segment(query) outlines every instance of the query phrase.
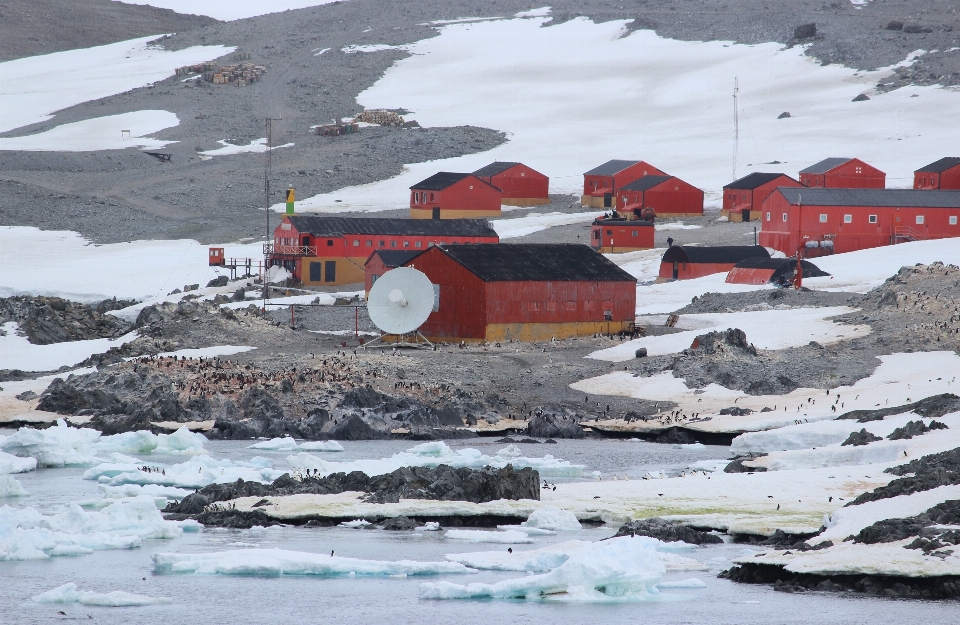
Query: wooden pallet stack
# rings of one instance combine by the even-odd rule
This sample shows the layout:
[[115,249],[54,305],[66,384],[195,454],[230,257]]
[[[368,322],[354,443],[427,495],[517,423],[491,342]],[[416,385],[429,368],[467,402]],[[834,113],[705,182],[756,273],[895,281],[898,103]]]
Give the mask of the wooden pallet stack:
[[365,110],[359,114],[354,119],[354,123],[361,122],[375,124],[383,126],[401,126],[405,123],[402,116],[394,112],[378,109],[372,110]]

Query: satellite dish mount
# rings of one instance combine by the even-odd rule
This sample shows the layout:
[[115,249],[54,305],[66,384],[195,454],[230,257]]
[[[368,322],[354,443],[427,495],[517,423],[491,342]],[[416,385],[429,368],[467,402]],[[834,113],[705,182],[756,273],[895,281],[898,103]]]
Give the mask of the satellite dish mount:
[[419,329],[432,312],[434,303],[434,286],[422,272],[410,267],[400,267],[387,272],[376,281],[371,288],[367,301],[368,312],[372,321],[384,334],[363,347],[433,347],[433,344],[420,333]]

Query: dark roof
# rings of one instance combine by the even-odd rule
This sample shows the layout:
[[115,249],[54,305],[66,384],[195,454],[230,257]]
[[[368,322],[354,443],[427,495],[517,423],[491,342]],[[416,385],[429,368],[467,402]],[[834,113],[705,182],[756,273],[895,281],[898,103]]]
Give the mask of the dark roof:
[[334,237],[346,234],[444,236],[465,236],[498,237],[486,219],[451,219],[447,220],[417,219],[354,218],[306,215],[294,215],[289,217],[290,221],[299,232],[321,237]]
[[635,191],[644,191],[653,187],[672,178],[672,176],[647,175],[619,188],[622,190]]
[[799,203],[812,206],[861,206],[894,207],[953,208],[960,208],[960,191],[899,189],[848,189],[779,187],[778,191],[782,193],[789,203],[795,205]]
[[636,278],[588,246],[579,244],[491,244],[446,245],[437,247],[476,276],[487,282],[516,281],[623,281],[636,282]]
[[960,157],[944,157],[926,166],[919,168],[916,172],[926,172],[939,173],[958,165],[960,165]]
[[494,162],[473,172],[473,175],[480,177],[481,176],[485,176],[490,177],[503,172],[519,164],[521,164],[516,162]]
[[[791,273],[795,271],[796,263],[796,258],[775,258],[752,257],[739,261],[734,268],[757,269],[767,269],[774,270],[772,278],[776,278],[786,273]],[[802,264],[804,277],[821,277],[831,275],[808,261],[803,259]]]
[[782,176],[786,176],[786,174],[780,173],[772,173],[754,172],[724,186],[725,189],[754,189],[760,186],[776,179]]
[[835,168],[852,160],[851,158],[835,157],[825,159],[800,171],[799,173],[822,174],[827,172]]
[[389,268],[394,268],[399,267],[425,250],[377,250],[371,255],[370,259],[375,255],[379,256],[384,265]]
[[664,254],[661,262],[718,263],[737,263],[746,258],[753,257],[769,258],[769,252],[763,246],[726,246],[710,247],[688,246],[671,246]]
[[584,173],[584,175],[613,175],[641,161],[634,160],[611,160],[589,171]]
[[410,187],[412,189],[442,190],[474,174],[469,173],[439,172],[431,176]]
[[608,218],[602,219],[598,218],[594,220],[592,225],[597,226],[613,226],[620,227],[643,226],[654,226],[654,221],[620,218]]

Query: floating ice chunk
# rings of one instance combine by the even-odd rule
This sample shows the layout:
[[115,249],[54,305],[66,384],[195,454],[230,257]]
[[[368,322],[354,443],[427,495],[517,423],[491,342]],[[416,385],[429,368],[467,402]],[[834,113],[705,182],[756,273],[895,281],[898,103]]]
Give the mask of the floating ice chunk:
[[498,451],[496,455],[500,457],[511,458],[517,458],[523,455],[521,451],[515,444],[511,444],[506,447]]
[[573,531],[582,529],[581,525],[577,519],[574,513],[554,506],[544,506],[531,513],[527,520],[520,524],[526,527],[557,531]]
[[[538,471],[541,476],[557,477],[561,476],[577,477],[583,474],[584,465],[576,465],[548,454],[540,458],[514,456],[511,447],[518,450],[515,446],[509,446],[494,456],[485,456],[479,450],[472,448],[453,450],[442,441],[432,441],[415,446],[388,458],[378,459],[363,459],[346,462],[332,462],[303,452],[286,457],[289,465],[295,469],[317,471],[321,476],[337,472],[345,472],[360,471],[370,476],[384,475],[402,467],[418,466],[434,468],[442,464],[457,468],[481,468],[487,466],[501,468],[510,465],[516,468],[530,467]],[[501,455],[507,450],[507,455]]]
[[[37,465],[37,459],[30,457],[20,457],[4,452],[0,451],[0,474],[21,473],[28,472],[36,469]],[[8,437],[0,437],[0,447],[2,447],[2,441]]]
[[0,474],[0,498],[11,497],[17,497],[24,496],[28,494],[23,488],[19,481],[7,474]]
[[274,438],[266,441],[262,441],[249,446],[252,449],[278,451],[292,451],[297,449],[298,445],[292,437],[287,436],[280,438]]
[[334,440],[327,441],[308,441],[300,444],[299,446],[300,450],[311,451],[336,452],[340,452],[344,451],[344,447],[338,442]]
[[507,544],[527,544],[535,542],[526,533],[514,530],[500,531],[470,530],[447,530],[444,536],[447,538],[476,542]]
[[341,522],[339,525],[341,527],[353,529],[360,529],[371,526],[371,523],[363,519],[357,519],[357,520]]
[[171,599],[163,598],[157,598],[120,591],[115,591],[108,593],[98,593],[90,591],[79,591],[75,583],[71,582],[59,587],[45,592],[32,598],[32,601],[40,603],[77,603],[85,605],[112,607],[119,607],[140,606],[169,603]]
[[75,428],[68,426],[65,420],[59,418],[55,426],[42,430],[25,427],[20,428],[17,432],[0,442],[0,450],[19,457],[34,457],[40,467],[89,466],[102,462],[95,455],[94,445],[100,437],[100,432],[89,428]]
[[140,485],[136,484],[126,484],[119,486],[109,486],[101,483],[98,487],[106,499],[117,499],[134,497],[145,495],[157,498],[163,498],[177,501],[181,500],[194,491],[191,490],[153,484]]
[[151,497],[139,497],[115,502],[98,511],[89,512],[72,503],[65,512],[53,515],[44,515],[31,507],[15,509],[8,506],[0,507],[0,561],[7,560],[44,559],[52,556],[79,555],[102,549],[126,549],[140,546],[142,539],[152,538],[163,539],[178,537],[183,531],[178,523],[164,520]]
[[529,536],[556,535],[556,531],[534,527],[530,527],[520,524],[522,525],[498,525],[496,529],[503,530],[507,530],[520,531],[525,533]]
[[417,531],[439,531],[441,528],[439,522],[427,522],[422,526],[414,529]]
[[183,463],[145,471],[136,466],[119,467],[114,464],[100,465],[84,473],[84,479],[97,479],[103,484],[110,486],[119,486],[127,484],[155,484],[186,489],[196,489],[215,483],[234,482],[238,479],[267,483],[271,482],[283,475],[285,471],[273,469],[271,461],[258,456],[247,461],[219,460],[204,455],[195,457]]
[[666,571],[654,548],[655,542],[628,538],[592,543],[590,547],[575,550],[566,561],[547,573],[511,579],[491,584],[478,583],[463,585],[447,582],[421,583],[419,595],[421,599],[510,598],[544,598],[577,601],[602,601],[647,600],[657,593],[655,586]]
[[184,573],[205,574],[274,576],[283,575],[306,575],[364,577],[374,576],[451,574],[476,572],[460,564],[451,562],[385,561],[367,560],[313,553],[273,549],[244,549],[219,552],[198,554],[158,553],[153,555],[154,572],[158,574]]
[[182,427],[172,434],[153,434],[147,431],[136,431],[101,437],[95,444],[95,449],[99,452],[115,452],[145,454],[149,453],[171,455],[197,454],[204,453],[204,445],[207,440],[202,434],[191,432],[186,427]]
[[661,582],[656,585],[660,589],[694,588],[706,588],[706,584],[701,580],[697,578],[690,578],[688,579],[675,581]]

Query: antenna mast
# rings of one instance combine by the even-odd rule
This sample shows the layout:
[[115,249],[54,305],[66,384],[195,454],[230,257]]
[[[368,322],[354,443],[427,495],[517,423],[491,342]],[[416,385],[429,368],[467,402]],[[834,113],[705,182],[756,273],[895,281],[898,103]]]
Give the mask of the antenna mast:
[[265,219],[264,267],[263,280],[263,312],[265,315],[266,309],[266,302],[268,298],[268,262],[269,254],[267,250],[271,240],[270,223],[270,183],[272,176],[272,121],[278,121],[283,118],[270,118],[265,118],[266,140],[266,145],[264,167],[264,197]]
[[735,76],[735,83],[733,93],[734,115],[734,136],[733,159],[733,180],[737,180],[737,163],[739,136],[739,118],[738,111],[739,89],[738,76]]

